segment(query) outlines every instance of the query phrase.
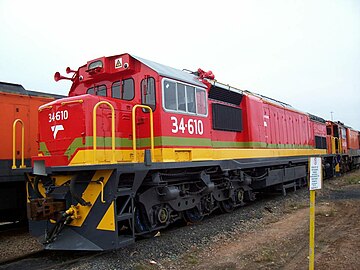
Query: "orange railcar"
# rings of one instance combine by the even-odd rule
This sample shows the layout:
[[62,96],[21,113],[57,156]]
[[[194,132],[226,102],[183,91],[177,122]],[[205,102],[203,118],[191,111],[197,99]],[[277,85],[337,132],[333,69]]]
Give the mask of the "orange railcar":
[[16,119],[20,119],[24,126],[24,153],[22,153],[21,138],[22,128],[21,122],[17,122],[15,130],[15,151],[16,167],[20,166],[22,154],[24,155],[25,165],[30,167],[30,158],[38,153],[38,148],[37,139],[38,107],[43,104],[47,103],[61,96],[55,95],[32,91],[28,91],[18,84],[0,82],[0,124],[2,139],[0,146],[0,221],[11,221],[25,218],[26,201],[25,184],[23,173],[18,170],[12,170],[13,162],[13,124]]
[[359,132],[350,128],[347,128],[346,132],[347,140],[347,145],[349,152],[352,152],[352,150],[358,150],[359,148]]

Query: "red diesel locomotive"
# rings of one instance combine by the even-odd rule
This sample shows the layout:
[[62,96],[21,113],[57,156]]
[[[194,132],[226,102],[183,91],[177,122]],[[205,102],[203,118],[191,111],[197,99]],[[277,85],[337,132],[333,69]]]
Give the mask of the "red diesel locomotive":
[[263,96],[231,87],[217,82],[211,72],[205,72],[200,69],[196,72],[181,71],[128,54],[93,59],[76,71],[67,69],[67,73],[73,73],[70,79],[55,73],[55,80],[68,79],[72,81],[69,97],[51,102],[39,108],[39,155],[33,158],[33,169],[27,174],[28,212],[31,233],[43,239],[46,249],[93,250],[115,249],[135,241],[135,237],[153,233],[180,219],[195,223],[216,209],[229,212],[248,201],[254,200],[256,191],[270,189],[282,190],[306,184],[308,156],[322,155],[326,163],[326,172],[331,176],[337,163],[336,156],[340,152],[327,153],[328,142],[332,138],[327,132],[326,120],[296,110],[289,105]]

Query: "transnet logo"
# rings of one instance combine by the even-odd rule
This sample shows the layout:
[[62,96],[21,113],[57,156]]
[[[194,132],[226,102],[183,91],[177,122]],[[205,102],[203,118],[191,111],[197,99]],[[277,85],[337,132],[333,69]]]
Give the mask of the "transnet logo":
[[51,126],[51,129],[53,133],[53,138],[56,139],[57,134],[59,131],[63,131],[64,129],[63,125],[53,125],[55,126]]

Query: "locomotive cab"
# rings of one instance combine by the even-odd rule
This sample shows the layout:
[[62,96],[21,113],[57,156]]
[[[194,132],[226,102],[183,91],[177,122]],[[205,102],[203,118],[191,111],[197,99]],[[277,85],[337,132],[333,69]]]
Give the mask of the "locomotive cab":
[[[169,68],[151,61],[124,54],[119,56],[98,58],[89,62],[76,71],[66,70],[75,73],[71,79],[73,83],[69,93],[69,97],[40,108],[41,125],[39,126],[40,140],[40,157],[33,158],[36,163],[40,160],[45,160],[46,166],[83,165],[97,163],[132,162],[139,162],[144,161],[146,150],[150,150],[151,160],[156,161],[182,161],[203,160],[203,153],[198,154],[193,151],[185,149],[166,149],[170,146],[181,148],[205,143],[209,148],[211,145],[207,138],[211,137],[211,129],[208,112],[207,91],[208,85],[193,74]],[[56,73],[55,80],[65,78]]]
[[[38,161],[45,161],[46,166],[80,165],[97,163],[126,162],[132,162],[133,156],[128,150],[132,149],[133,134],[132,125],[134,118],[137,126],[138,136],[137,147],[145,146],[143,137],[149,137],[150,131],[150,115],[147,109],[133,111],[134,106],[141,104],[145,107],[149,107],[153,112],[156,108],[156,89],[160,86],[155,84],[159,81],[158,74],[150,69],[143,66],[128,55],[123,55],[115,58],[102,58],[96,59],[81,67],[76,71],[71,79],[73,83],[69,93],[69,97],[40,107],[39,116],[41,120],[39,125],[40,157],[34,157],[35,166]],[[55,79],[64,78],[59,75],[55,75]],[[116,148],[124,151],[115,153]]]

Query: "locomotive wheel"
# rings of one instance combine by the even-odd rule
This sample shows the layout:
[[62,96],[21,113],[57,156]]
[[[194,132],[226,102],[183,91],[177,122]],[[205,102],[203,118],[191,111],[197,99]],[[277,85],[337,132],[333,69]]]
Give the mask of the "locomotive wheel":
[[197,207],[193,207],[195,208],[189,209],[184,211],[184,213],[183,217],[185,221],[189,223],[193,223],[193,224],[201,222],[204,216],[201,214]]
[[219,203],[219,207],[222,213],[229,213],[233,211],[234,209],[234,204],[232,199],[231,198],[223,201],[221,201]]
[[134,208],[134,224],[135,232],[140,234],[142,233],[149,232],[150,230],[150,222],[149,222],[145,212],[145,208],[144,210],[143,207],[139,206]]
[[239,189],[237,192],[236,197],[237,203],[241,204],[241,206],[244,202],[244,197],[245,197],[243,189]]
[[164,207],[165,208],[160,208],[158,211],[157,218],[158,216],[158,221],[162,224],[164,224],[168,221],[170,216],[169,215],[169,211]]
[[[155,230],[151,231],[152,228],[150,223],[147,217],[145,210],[143,206],[139,206],[134,208],[134,226],[135,232],[140,239],[146,239],[154,237],[158,232],[158,230]],[[130,226],[131,228],[131,223]]]

